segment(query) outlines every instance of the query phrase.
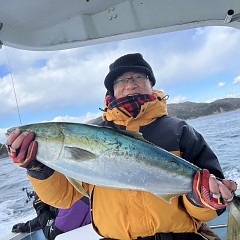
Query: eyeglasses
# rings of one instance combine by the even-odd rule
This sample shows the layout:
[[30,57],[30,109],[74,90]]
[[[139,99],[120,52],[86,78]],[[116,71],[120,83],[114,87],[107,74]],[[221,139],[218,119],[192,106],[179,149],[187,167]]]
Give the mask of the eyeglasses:
[[130,80],[134,83],[139,84],[139,83],[143,83],[144,80],[148,79],[148,76],[147,75],[139,74],[135,74],[137,75],[132,75],[132,77],[122,78],[118,78],[114,81],[113,85],[116,86],[114,85],[122,86],[128,84],[128,83]]

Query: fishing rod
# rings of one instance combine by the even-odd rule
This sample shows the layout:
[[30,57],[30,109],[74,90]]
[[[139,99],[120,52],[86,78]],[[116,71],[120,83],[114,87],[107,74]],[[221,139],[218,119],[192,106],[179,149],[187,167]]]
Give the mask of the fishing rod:
[[27,198],[26,203],[30,202],[35,196],[36,194],[34,190],[30,191],[29,192],[27,187],[23,187],[22,190],[23,191],[25,191],[27,196]]
[[8,48],[3,48],[5,49],[8,65],[8,66],[11,78],[12,85],[15,99],[17,110],[20,123],[21,126],[22,124],[22,123],[20,111],[18,101],[16,92],[15,87],[13,76],[11,67],[8,54],[7,49]]

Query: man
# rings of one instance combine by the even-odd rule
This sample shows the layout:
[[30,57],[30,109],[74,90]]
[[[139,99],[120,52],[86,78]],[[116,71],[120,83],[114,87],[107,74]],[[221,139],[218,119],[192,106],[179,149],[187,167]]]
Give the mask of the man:
[[[116,129],[123,129],[140,132],[145,139],[171,152],[204,169],[201,173],[197,172],[194,180],[192,193],[172,199],[171,205],[150,193],[138,191],[121,190],[95,186],[83,183],[83,188],[88,191],[91,198],[92,214],[92,223],[96,231],[107,239],[144,239],[148,240],[161,239],[180,239],[184,240],[191,239],[203,239],[199,234],[202,224],[215,218],[224,211],[233,199],[233,193],[237,187],[233,181],[228,180],[218,181],[215,177],[224,178],[222,171],[217,158],[200,134],[184,121],[168,116],[165,97],[163,93],[152,89],[156,82],[152,69],[139,53],[124,55],[111,64],[109,72],[105,79],[104,83],[107,90],[103,119],[90,122],[103,126],[109,126]],[[6,144],[11,158],[17,165],[28,168],[28,177],[41,198],[46,202],[57,207],[69,207],[82,196],[67,180],[64,176],[50,169],[36,161],[37,143],[34,139],[34,133],[21,133],[19,129],[9,136]],[[46,187],[42,190],[38,187],[40,179]],[[39,177],[42,173],[43,178]]]
[[19,223],[15,224],[12,228],[12,232],[16,233],[20,233],[31,232],[41,229],[49,228],[48,226],[48,222],[49,222],[53,223],[58,213],[58,209],[50,206],[47,204],[43,203],[37,195],[37,194],[34,195],[33,206],[38,216],[24,223]]
[[89,204],[89,200],[86,196],[77,201],[71,208],[65,209],[58,209],[51,206],[41,201],[41,199],[35,193],[33,204],[33,206],[38,216],[30,220],[25,223],[19,223],[14,225],[11,232],[17,233],[32,232],[37,230],[42,229],[46,239],[50,240],[54,240],[56,236],[63,233],[80,227],[91,223],[90,209]]

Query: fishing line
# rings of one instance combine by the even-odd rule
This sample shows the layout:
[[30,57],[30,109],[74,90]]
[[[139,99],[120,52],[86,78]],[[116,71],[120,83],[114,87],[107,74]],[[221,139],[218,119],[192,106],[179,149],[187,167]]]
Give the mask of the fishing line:
[[8,66],[11,78],[12,85],[14,93],[16,105],[17,107],[18,115],[20,123],[21,126],[22,124],[22,122],[20,112],[19,106],[16,93],[15,87],[14,83],[13,76],[10,63],[8,54],[7,49],[5,46],[5,50],[7,58]]
[[32,234],[33,230],[32,232],[30,221],[29,221],[28,225],[29,224],[30,237],[31,240],[32,240]]

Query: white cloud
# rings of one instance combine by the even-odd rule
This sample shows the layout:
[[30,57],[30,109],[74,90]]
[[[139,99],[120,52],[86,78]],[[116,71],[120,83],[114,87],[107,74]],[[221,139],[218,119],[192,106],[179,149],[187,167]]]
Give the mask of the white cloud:
[[[97,54],[90,56],[87,60],[79,57],[71,59],[67,50],[65,56],[64,52],[60,57],[53,55],[48,61],[46,66],[39,68],[28,67],[21,72],[14,73],[14,81],[18,102],[20,107],[23,111],[27,108],[29,110],[36,108],[41,108],[42,110],[57,106],[78,105],[82,105],[98,101],[102,101],[105,91],[103,84],[103,80],[106,73],[109,62],[106,63],[107,58],[104,58],[102,54]],[[2,114],[6,111],[17,108],[14,96],[14,92],[12,86],[10,76],[8,75],[0,79],[0,93],[1,95],[0,104],[5,106],[5,108],[1,108],[0,113]],[[69,58],[70,63],[66,63],[68,58]]]
[[211,99],[207,99],[205,102],[205,103],[209,103],[213,102],[217,100],[217,98],[213,98]]
[[237,84],[240,83],[240,76],[236,76],[238,77],[234,78],[233,84]]
[[240,98],[240,92],[236,92],[232,93],[228,93],[226,96],[226,98]]
[[[195,46],[187,48],[187,47],[183,45],[184,49],[176,51],[175,49],[171,50],[171,46],[167,46],[168,52],[162,54],[158,49],[154,50],[154,54],[156,55],[159,63],[156,71],[159,79],[162,79],[161,84],[170,83],[168,82],[175,84],[181,82],[181,83],[195,80],[196,79],[202,79],[202,82],[207,77],[218,72],[224,71],[226,69],[237,68],[237,64],[240,53],[239,40],[240,42],[240,34],[239,30],[229,28],[212,27],[206,28],[198,29],[192,39],[185,43]],[[166,42],[165,47],[170,44]],[[226,59],[231,59],[231,61],[226,61]]]
[[170,99],[166,102],[171,103],[177,103],[186,102],[187,101],[187,97],[183,96],[175,96],[177,97],[169,98]]
[[[103,82],[108,70],[108,65],[121,55],[131,52],[141,52],[146,60],[150,63],[157,79],[156,89],[163,88],[172,88],[197,81],[202,81],[206,86],[214,73],[218,73],[227,68],[231,70],[239,69],[238,62],[240,51],[240,31],[231,28],[214,27],[191,30],[191,34],[187,31],[183,31],[176,33],[165,34],[146,37],[81,48],[51,52],[35,52],[19,50],[7,48],[7,52],[13,75],[17,97],[21,113],[39,111],[49,111],[65,107],[87,108],[86,106],[96,104],[101,107],[103,104],[103,97],[106,91]],[[5,115],[16,112],[16,104],[10,75],[0,78],[0,114]],[[171,95],[176,103],[187,100],[179,96],[179,92],[175,91],[175,96]],[[1,54],[0,60],[0,64],[7,64]],[[235,82],[239,81],[237,76]]]
[[0,143],[2,143],[2,144],[6,142],[6,138],[5,134],[7,130],[8,129],[0,129]]
[[70,122],[81,123],[85,123],[102,115],[98,113],[92,113],[88,112],[86,115],[79,117],[64,116],[60,116],[56,117],[51,121],[54,122]]
[[219,82],[218,85],[218,87],[224,87],[226,84],[226,82]]

